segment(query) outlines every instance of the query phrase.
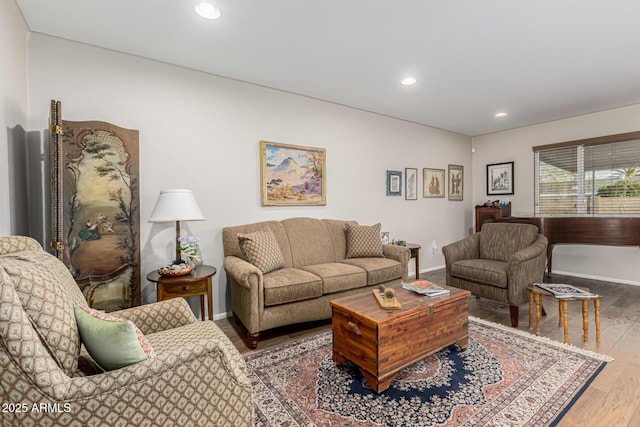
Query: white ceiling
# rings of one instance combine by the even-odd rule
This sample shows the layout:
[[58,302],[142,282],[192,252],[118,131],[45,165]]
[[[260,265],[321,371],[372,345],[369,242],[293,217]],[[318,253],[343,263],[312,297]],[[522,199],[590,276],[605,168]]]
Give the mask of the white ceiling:
[[[31,30],[299,94],[473,136],[627,105],[640,103],[640,0],[394,0],[210,0],[224,12],[221,20],[207,21],[193,13],[197,0],[17,0]],[[400,79],[410,75],[419,81],[410,87],[400,85]],[[499,110],[510,114],[500,120],[493,116]]]

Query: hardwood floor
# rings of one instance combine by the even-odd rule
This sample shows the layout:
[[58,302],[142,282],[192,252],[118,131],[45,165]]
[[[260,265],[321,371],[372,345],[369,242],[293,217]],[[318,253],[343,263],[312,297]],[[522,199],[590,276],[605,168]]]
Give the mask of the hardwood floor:
[[[636,286],[555,275],[549,282],[566,283],[588,288],[593,292],[603,295],[601,303],[601,343],[595,343],[595,327],[592,304],[589,310],[589,344],[583,344],[581,304],[577,302],[569,302],[569,337],[571,345],[611,356],[616,360],[607,365],[558,424],[557,427],[607,427],[640,426],[640,286]],[[236,325],[232,318],[215,321],[229,337],[243,355],[258,351],[304,336],[331,329],[330,320],[279,328],[262,334],[257,350],[248,349],[242,326]],[[509,306],[484,299],[479,299],[472,296],[469,302],[469,315],[510,326]],[[547,314],[541,322],[541,335],[557,341],[563,342],[563,328],[558,325],[558,310],[554,300],[545,297],[544,301]],[[528,305],[523,303],[520,307],[520,320],[518,329],[528,332]],[[438,283],[445,283],[445,270],[438,270],[420,276]]]

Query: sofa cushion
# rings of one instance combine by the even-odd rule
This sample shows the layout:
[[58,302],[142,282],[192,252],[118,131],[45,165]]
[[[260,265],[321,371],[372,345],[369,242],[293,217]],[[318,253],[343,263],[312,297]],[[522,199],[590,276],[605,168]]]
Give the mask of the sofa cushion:
[[336,258],[333,241],[326,224],[320,219],[300,217],[282,220],[282,224],[286,230],[292,254],[293,267],[299,268],[303,266],[335,262]]
[[508,282],[508,263],[503,261],[490,260],[484,259],[457,260],[451,264],[450,273],[451,276],[477,283],[494,286],[506,289]]
[[77,369],[80,350],[81,345],[73,309],[73,301],[86,304],[77,284],[63,263],[51,254],[39,249],[13,253],[0,256],[0,263],[10,279],[26,313],[45,346],[59,367],[69,376],[73,376]]
[[367,272],[367,285],[374,285],[397,279],[402,277],[402,265],[397,261],[386,258],[373,258],[356,258],[346,259],[340,262],[361,268]]
[[267,229],[245,234],[239,233],[238,238],[241,248],[249,262],[259,268],[264,274],[284,267],[284,260],[275,236],[273,232],[268,227]]
[[508,223],[485,223],[482,227],[480,234],[479,251],[480,258],[503,261],[509,261],[512,255],[521,250],[533,244],[537,238],[538,232],[538,228],[534,225],[530,224]]
[[322,295],[322,279],[312,273],[296,268],[283,268],[285,269],[276,270],[264,275],[263,283],[264,289],[264,305],[269,306],[309,299],[318,297]]
[[300,268],[322,278],[323,294],[328,294],[356,288],[367,286],[367,273],[362,269],[355,266],[342,263],[329,263],[325,264],[319,264],[302,267]]
[[346,243],[346,224],[350,223],[355,225],[359,224],[355,221],[349,221],[330,219],[323,219],[323,221],[326,225],[334,247],[335,253],[335,260],[338,261],[346,258],[346,252],[347,248]]
[[106,313],[84,306],[74,305],[74,311],[82,341],[90,355],[106,371],[117,369],[147,360],[155,357],[155,352],[142,333],[131,321],[121,319]]
[[381,225],[380,223],[370,226],[358,225],[347,223],[346,226],[347,239],[346,237],[347,249],[346,258],[373,257],[383,257],[383,248],[381,240]]

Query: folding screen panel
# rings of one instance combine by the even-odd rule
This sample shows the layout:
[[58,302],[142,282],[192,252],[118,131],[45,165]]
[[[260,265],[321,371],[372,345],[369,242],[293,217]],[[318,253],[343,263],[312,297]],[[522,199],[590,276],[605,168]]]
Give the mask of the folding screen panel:
[[122,128],[109,123],[96,121],[78,122],[61,120],[61,102],[51,101],[51,133],[50,142],[51,164],[51,233],[52,239],[51,248],[56,256],[65,263],[91,306],[101,310],[112,311],[140,304],[139,196],[139,164],[138,131]]

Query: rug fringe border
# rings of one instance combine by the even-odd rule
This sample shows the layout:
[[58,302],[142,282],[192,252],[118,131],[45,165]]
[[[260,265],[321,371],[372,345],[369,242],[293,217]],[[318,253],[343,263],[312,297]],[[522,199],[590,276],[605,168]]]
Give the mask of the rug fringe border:
[[559,348],[567,349],[574,352],[600,360],[608,363],[615,360],[613,357],[571,345],[562,343],[549,338],[536,335],[529,332],[523,331],[512,327],[508,327],[504,325],[479,318],[473,316],[469,316],[469,320],[475,322],[502,330],[506,332],[514,333],[518,335],[542,342]]

